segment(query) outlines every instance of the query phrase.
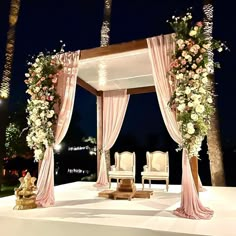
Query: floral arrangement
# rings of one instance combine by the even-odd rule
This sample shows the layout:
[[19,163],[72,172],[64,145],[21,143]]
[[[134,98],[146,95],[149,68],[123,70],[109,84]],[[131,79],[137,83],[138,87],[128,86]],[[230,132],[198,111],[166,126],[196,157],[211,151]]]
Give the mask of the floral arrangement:
[[[58,76],[63,67],[64,66],[56,61],[55,56],[56,54],[53,55],[49,52],[46,54],[40,52],[33,62],[28,62],[29,67],[28,69],[28,73],[25,74],[26,78],[25,83],[27,86],[27,93],[31,96],[28,102],[26,110],[28,114],[27,121],[29,128],[26,140],[29,147],[34,150],[34,156],[36,161],[43,159],[44,153],[47,147],[53,145],[55,140],[54,135],[54,125],[57,119],[57,115],[54,109],[54,105],[60,102],[60,98],[56,91],[56,87]],[[60,53],[64,52],[63,45],[60,51]]]
[[209,58],[209,51],[212,51],[216,49],[220,52],[228,47],[220,41],[205,37],[204,30],[204,23],[200,22],[192,23],[192,14],[188,12],[182,17],[173,16],[171,21],[168,21],[175,32],[174,38],[175,42],[175,52],[172,59],[168,76],[170,84],[174,87],[174,91],[169,103],[170,107],[176,111],[178,124],[182,135],[183,142],[179,149],[185,148],[187,149],[189,158],[194,156],[198,157],[202,141],[207,134],[208,130],[210,127],[210,120],[214,111],[213,100],[214,99],[213,86],[212,82],[209,76],[211,67],[219,67],[219,63],[213,63]]

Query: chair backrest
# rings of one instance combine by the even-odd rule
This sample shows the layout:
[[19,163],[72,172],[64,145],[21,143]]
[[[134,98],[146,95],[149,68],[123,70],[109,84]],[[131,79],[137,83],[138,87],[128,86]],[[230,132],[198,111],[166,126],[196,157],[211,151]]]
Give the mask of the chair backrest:
[[126,151],[121,153],[116,152],[115,155],[115,165],[117,170],[122,171],[131,171],[135,170],[135,155],[134,151],[133,153]]
[[169,172],[169,157],[168,152],[156,151],[152,152],[146,152],[146,156],[148,169],[150,171],[156,171],[165,172]]

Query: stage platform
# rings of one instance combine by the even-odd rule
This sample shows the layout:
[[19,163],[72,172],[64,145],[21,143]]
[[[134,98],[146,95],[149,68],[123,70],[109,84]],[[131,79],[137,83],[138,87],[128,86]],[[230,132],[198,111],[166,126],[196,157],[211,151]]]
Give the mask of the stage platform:
[[[155,236],[179,236],[192,235],[197,236],[201,235],[222,236],[236,236],[236,187],[205,187],[206,191],[200,193],[200,197],[203,204],[214,210],[215,214],[211,220],[193,220],[180,218],[172,214],[173,210],[180,206],[180,198],[181,186],[175,185],[170,185],[169,192],[165,192],[165,185],[152,184],[153,195],[149,199],[135,198],[130,201],[126,200],[115,200],[98,197],[98,193],[109,188],[95,188],[93,182],[76,182],[55,187],[56,206],[46,208],[38,208],[30,210],[13,210],[15,203],[15,196],[0,198],[0,234],[4,236],[71,236],[75,235],[86,236]],[[140,191],[141,185],[136,183],[136,188]],[[112,182],[112,189],[116,189],[116,184]]]

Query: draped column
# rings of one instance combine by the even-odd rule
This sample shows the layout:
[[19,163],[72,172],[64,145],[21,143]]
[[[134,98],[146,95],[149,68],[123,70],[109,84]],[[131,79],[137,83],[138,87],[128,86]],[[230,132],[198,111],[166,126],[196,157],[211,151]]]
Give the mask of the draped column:
[[[171,60],[171,55],[173,54],[175,47],[173,36],[169,34],[170,35],[164,35],[147,39],[149,54],[156,91],[159,104],[163,119],[169,133],[173,140],[179,144],[183,143],[181,135],[176,118],[176,113],[169,108],[168,103],[171,97],[173,90],[168,81],[167,74]],[[203,206],[200,201],[194,184],[186,149],[184,149],[182,155],[182,185],[181,200],[181,204],[180,208],[176,209],[173,213],[182,217],[194,219],[208,219],[212,217],[213,211]]]
[[103,186],[108,184],[107,173],[106,163],[105,156],[105,151],[109,150],[114,144],[119,134],[125,115],[127,108],[130,95],[127,95],[127,90],[119,90],[115,91],[111,91],[103,92],[103,147],[101,151],[101,155],[100,168],[98,178],[96,184],[96,186]]
[[[75,91],[76,89],[79,59],[80,52],[78,51],[76,52],[71,52],[60,54],[56,56],[56,60],[59,60],[63,65],[63,69],[58,78],[57,87],[57,91],[61,99],[60,106],[55,106],[55,110],[58,115],[57,123],[55,129],[55,145],[60,144],[66,133],[68,129],[70,122],[72,114],[75,96]],[[44,157],[40,170],[37,185],[38,191],[36,199],[38,205],[45,207],[49,206],[54,205],[55,201],[54,192],[54,154],[52,146],[48,146],[45,152]]]

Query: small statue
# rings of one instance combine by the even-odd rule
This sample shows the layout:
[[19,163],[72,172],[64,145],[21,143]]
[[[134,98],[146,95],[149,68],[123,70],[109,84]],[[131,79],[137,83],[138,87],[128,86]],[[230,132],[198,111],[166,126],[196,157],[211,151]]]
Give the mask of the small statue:
[[36,178],[31,176],[29,172],[28,171],[25,177],[18,178],[21,184],[20,184],[19,188],[15,188],[16,204],[15,208],[13,209],[20,210],[36,208],[37,206],[35,202],[36,200],[36,194],[35,192],[37,188],[36,188],[35,184]]

